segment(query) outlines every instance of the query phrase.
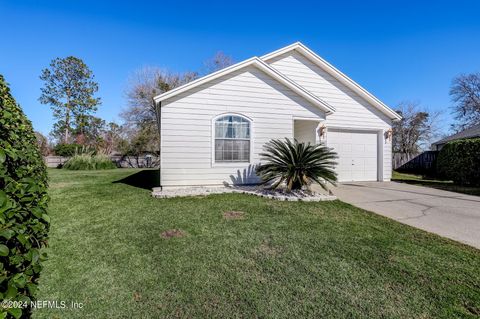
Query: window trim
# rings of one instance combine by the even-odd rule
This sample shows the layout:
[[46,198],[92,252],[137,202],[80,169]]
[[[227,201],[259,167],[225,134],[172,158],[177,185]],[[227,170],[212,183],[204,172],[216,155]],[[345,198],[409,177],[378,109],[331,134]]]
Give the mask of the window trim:
[[[226,113],[222,113],[217,115],[212,118],[211,123],[211,167],[237,167],[252,164],[252,159],[254,148],[254,129],[253,120],[249,117],[239,113],[231,112]],[[215,142],[216,138],[215,131],[215,124],[218,119],[225,116],[237,116],[242,118],[248,121],[250,126],[250,149],[248,163],[247,161],[229,162],[217,162],[215,159]]]

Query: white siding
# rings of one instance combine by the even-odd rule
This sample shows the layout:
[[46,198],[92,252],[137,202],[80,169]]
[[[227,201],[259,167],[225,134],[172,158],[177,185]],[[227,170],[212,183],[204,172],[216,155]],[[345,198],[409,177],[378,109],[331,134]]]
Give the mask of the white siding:
[[[273,138],[293,137],[293,117],[325,119],[324,113],[275,80],[256,68],[251,67],[226,76],[162,102],[161,113],[161,180],[162,186],[211,185],[220,185],[224,183],[250,183],[258,181],[253,169],[259,162],[259,155],[264,144]],[[250,163],[227,164],[212,163],[212,121],[216,116],[226,113],[236,113],[244,115],[252,120],[252,151]]]
[[[290,52],[272,59],[267,62],[283,74],[333,106],[336,110],[335,114],[328,115],[325,124],[328,127],[381,130],[387,131],[391,126],[391,119],[367,102],[332,76],[297,52]],[[383,145],[383,180],[390,180],[391,176],[391,142],[381,138],[381,145]]]
[[391,140],[385,140],[384,136],[381,136],[379,141],[380,145],[383,143],[383,174],[383,180],[386,181],[390,181],[392,176],[392,145]]

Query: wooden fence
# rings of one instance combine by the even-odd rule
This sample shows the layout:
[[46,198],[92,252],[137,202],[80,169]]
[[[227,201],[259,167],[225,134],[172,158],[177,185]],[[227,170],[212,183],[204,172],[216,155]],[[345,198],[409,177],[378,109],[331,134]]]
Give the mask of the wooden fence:
[[[154,168],[159,167],[159,157],[155,156],[144,155],[140,156],[110,156],[111,160],[120,168]],[[70,157],[54,156],[44,156],[44,161],[47,167],[53,168],[57,168],[62,166]]]
[[117,167],[126,168],[158,168],[160,164],[160,160],[158,156],[145,155],[147,156],[111,156],[112,161],[116,162]]
[[56,156],[46,156],[43,158],[47,167],[54,168],[62,166],[69,158],[68,157]]
[[393,153],[392,160],[392,166],[393,170],[396,170],[406,163],[413,159],[414,158],[420,154],[401,153]]
[[394,153],[392,159],[392,165],[393,169],[402,172],[419,174],[424,175],[431,175],[435,174],[436,164],[436,160],[438,155],[438,151],[426,151],[420,154],[416,154]]

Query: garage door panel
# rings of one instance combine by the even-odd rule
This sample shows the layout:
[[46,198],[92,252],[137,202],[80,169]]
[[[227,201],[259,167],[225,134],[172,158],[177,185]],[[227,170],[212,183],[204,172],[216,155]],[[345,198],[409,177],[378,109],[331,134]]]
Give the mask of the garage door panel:
[[349,170],[351,170],[352,169],[348,166],[351,166],[351,159],[343,157],[339,157],[337,160],[338,164],[338,169],[340,169],[344,171]]
[[364,172],[360,172],[357,170],[353,171],[352,172],[351,179],[354,181],[362,180],[362,181],[364,180],[363,173]]
[[351,171],[346,171],[341,170],[337,171],[337,177],[339,181],[344,181],[348,179],[352,176],[351,173]]
[[365,147],[364,151],[369,154],[373,154],[374,152],[376,155],[377,149],[377,144],[372,144],[374,145],[365,145]]
[[341,144],[341,148],[343,152],[347,152],[348,153],[352,152],[352,145],[350,144],[343,144],[342,146]]
[[366,168],[372,170],[377,168],[377,159],[375,158],[365,158],[364,160]]
[[366,151],[366,146],[362,144],[354,144],[352,145],[351,146],[351,151],[358,155],[363,156],[365,151]]
[[339,181],[377,181],[378,154],[377,156],[378,143],[377,132],[372,132],[341,130],[329,130],[327,134],[327,145],[332,148],[338,155],[336,171],[337,172]]

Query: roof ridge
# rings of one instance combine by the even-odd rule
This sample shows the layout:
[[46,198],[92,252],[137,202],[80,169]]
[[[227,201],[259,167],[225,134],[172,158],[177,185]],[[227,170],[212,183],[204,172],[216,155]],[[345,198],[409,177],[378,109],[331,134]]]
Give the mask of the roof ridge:
[[385,104],[379,99],[332,65],[302,43],[300,42],[296,42],[294,43],[264,55],[259,58],[266,61],[291,51],[295,51],[301,54],[325,71],[341,82],[362,97],[368,102],[384,113],[392,117],[393,120],[400,120],[401,116]]

